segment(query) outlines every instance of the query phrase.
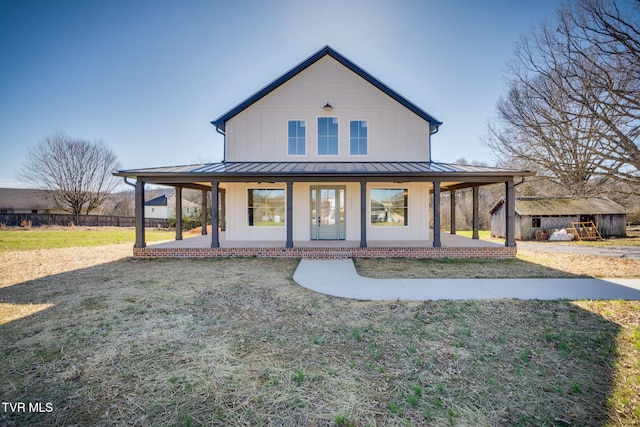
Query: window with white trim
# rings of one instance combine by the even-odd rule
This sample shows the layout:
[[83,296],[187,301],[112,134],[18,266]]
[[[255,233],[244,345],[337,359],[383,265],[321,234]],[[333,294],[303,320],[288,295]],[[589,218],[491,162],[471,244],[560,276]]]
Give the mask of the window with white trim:
[[408,189],[404,188],[372,188],[370,195],[370,221],[372,226],[408,226]]
[[317,151],[318,155],[335,155],[339,154],[338,145],[339,147],[338,130],[338,117],[318,117],[318,134],[317,145],[318,143]]
[[306,122],[303,120],[288,120],[288,155],[306,155]]
[[350,123],[350,155],[368,155],[368,122],[365,120],[351,120]]

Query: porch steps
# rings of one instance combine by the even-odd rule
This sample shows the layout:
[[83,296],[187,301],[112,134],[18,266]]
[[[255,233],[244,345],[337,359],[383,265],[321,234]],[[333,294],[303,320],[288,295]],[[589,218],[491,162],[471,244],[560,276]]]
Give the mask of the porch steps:
[[573,235],[574,234],[579,241],[586,240],[597,240],[602,238],[596,225],[593,221],[588,221],[586,222],[571,222],[574,231]]

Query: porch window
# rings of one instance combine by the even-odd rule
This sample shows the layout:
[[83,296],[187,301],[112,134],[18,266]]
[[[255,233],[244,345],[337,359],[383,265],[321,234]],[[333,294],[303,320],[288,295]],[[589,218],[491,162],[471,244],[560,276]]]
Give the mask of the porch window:
[[285,224],[285,189],[248,189],[248,226],[269,226],[283,227]]
[[350,121],[350,155],[368,155],[368,125],[367,121]]
[[370,217],[371,225],[376,226],[408,226],[408,189],[404,188],[371,188],[370,209]]
[[288,155],[306,155],[306,125],[305,121],[301,120],[289,120],[288,123]]
[[318,117],[318,155],[338,155],[338,117]]

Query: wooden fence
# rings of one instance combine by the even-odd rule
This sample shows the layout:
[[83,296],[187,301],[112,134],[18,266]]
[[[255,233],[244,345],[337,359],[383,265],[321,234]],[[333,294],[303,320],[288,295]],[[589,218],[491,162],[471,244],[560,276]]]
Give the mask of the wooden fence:
[[[32,226],[53,225],[68,226],[72,225],[81,226],[104,226],[131,227],[135,227],[135,217],[130,217],[99,215],[84,215],[62,214],[10,214],[0,214],[0,224],[7,226],[20,226],[25,223],[30,222]],[[145,226],[156,228],[168,228],[169,224],[167,219],[151,218],[145,218]]]

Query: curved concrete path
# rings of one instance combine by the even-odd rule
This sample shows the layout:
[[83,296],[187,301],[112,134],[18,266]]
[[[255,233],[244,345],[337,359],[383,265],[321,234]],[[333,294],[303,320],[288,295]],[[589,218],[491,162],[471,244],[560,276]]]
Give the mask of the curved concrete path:
[[363,300],[442,300],[503,299],[531,299],[550,300],[563,299],[574,300],[597,299],[613,299],[640,300],[640,279],[455,279],[382,279],[366,278],[358,275],[352,260],[308,260],[302,259],[292,278],[300,285],[317,292],[339,297]]

